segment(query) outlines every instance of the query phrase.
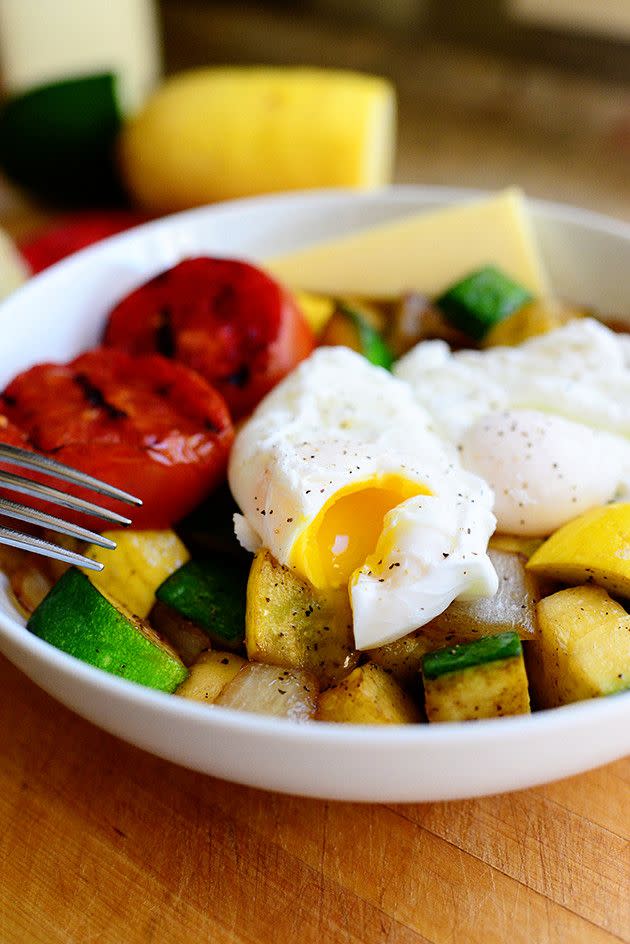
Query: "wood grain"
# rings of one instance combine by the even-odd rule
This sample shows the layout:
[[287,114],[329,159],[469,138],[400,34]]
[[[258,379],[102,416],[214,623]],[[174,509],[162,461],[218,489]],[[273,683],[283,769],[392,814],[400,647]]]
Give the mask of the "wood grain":
[[629,797],[630,761],[623,761],[571,780],[524,792],[465,802],[391,806],[328,803],[271,794],[214,780],[171,765],[114,739],[61,707],[0,658],[0,716],[3,742],[0,772],[0,942],[6,944],[142,944],[211,941],[219,944],[341,942],[348,944],[499,944],[594,944],[627,941],[630,927]]
[[[328,803],[270,794],[197,775],[124,744],[60,707],[0,656],[0,944],[352,944],[607,944],[630,941],[630,759],[535,790],[464,802],[387,806]],[[462,57],[441,48],[408,59],[380,40],[375,44],[329,31],[316,42],[308,23],[290,13],[262,21],[226,4],[221,12],[207,8],[213,23],[200,30],[198,6],[177,1],[168,20],[170,41],[190,66],[197,43],[201,60],[274,61],[327,57],[330,62],[399,76],[401,127],[397,174],[398,181],[498,187],[518,180],[531,194],[565,200],[630,219],[627,122],[615,125],[626,106],[627,92],[581,84],[556,72],[507,70],[503,63]],[[3,206],[3,223],[19,239],[49,218],[45,211],[17,198]]]

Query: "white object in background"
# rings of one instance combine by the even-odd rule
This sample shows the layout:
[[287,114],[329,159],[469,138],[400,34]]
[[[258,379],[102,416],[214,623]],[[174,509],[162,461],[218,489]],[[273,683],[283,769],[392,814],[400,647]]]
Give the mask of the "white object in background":
[[4,298],[23,283],[29,275],[28,268],[10,237],[0,228],[0,299]]
[[[69,707],[111,733],[157,755],[202,772],[267,789],[327,798],[389,802],[444,800],[525,788],[605,763],[630,752],[630,692],[522,716],[458,723],[368,726],[292,722],[199,703],[147,689],[84,664],[29,633],[11,601],[5,579],[0,574],[0,650],[39,685]],[[0,308],[3,331],[0,347],[0,387],[20,370],[42,360],[67,360],[98,341],[109,310],[125,293],[186,256],[205,253],[258,260],[440,205],[461,203],[474,195],[469,191],[435,187],[399,187],[368,194],[335,191],[265,197],[201,208],[158,220],[84,250],[34,278]],[[630,226],[589,212],[531,200],[532,220],[554,292],[623,316],[630,296]]]
[[111,71],[120,76],[120,97],[125,111],[132,111],[138,108],[157,82],[161,71],[161,59],[157,12],[153,0],[0,0],[0,69],[4,91],[13,94],[25,92],[34,87],[73,77]]

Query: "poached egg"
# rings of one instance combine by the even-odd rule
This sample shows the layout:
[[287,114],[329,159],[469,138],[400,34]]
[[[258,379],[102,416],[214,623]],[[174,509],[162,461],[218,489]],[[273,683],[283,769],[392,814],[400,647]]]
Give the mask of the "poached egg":
[[400,638],[439,615],[454,600],[495,594],[498,580],[485,550],[495,526],[492,491],[482,479],[461,467],[456,448],[435,433],[429,413],[416,401],[411,387],[347,348],[319,348],[267,396],[239,431],[231,455],[228,474],[230,487],[243,515],[236,515],[235,528],[239,540],[251,552],[264,545],[281,562],[322,590],[347,586],[352,607],[355,645],[366,650]]
[[593,319],[580,319],[516,347],[452,353],[444,342],[434,341],[420,344],[396,364],[395,374],[411,386],[419,404],[431,414],[436,428],[458,448],[464,467],[483,477],[495,491],[495,512],[500,532],[544,537],[584,511],[630,493],[630,342]]

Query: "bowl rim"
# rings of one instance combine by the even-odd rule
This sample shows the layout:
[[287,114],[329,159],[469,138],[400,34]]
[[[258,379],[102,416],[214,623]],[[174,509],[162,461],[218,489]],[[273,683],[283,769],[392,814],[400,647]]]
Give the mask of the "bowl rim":
[[[26,627],[0,609],[0,642],[5,636],[15,648],[50,665],[62,675],[68,674],[84,684],[122,701],[135,702],[154,710],[157,717],[166,715],[206,727],[210,733],[216,726],[228,732],[274,736],[287,744],[307,738],[317,745],[333,744],[350,747],[358,742],[383,750],[440,743],[452,746],[465,742],[469,747],[484,744],[498,737],[552,735],[575,730],[582,720],[602,725],[614,720],[630,718],[630,690],[624,692],[523,715],[480,720],[474,726],[467,722],[446,722],[434,725],[345,725],[311,720],[303,722],[255,714],[214,705],[206,705],[151,689],[98,669],[52,646],[28,631]],[[293,204],[319,204],[351,196],[364,200],[400,202],[416,199],[425,205],[472,201],[489,195],[490,190],[442,186],[405,184],[381,188],[367,192],[339,189],[299,191],[243,198],[182,211],[139,225],[86,248],[59,262],[33,277],[0,304],[0,318],[27,302],[30,292],[62,267],[80,269],[86,259],[107,252],[110,245],[137,240],[143,236],[226,210],[272,205],[287,210]],[[527,202],[534,210],[558,220],[612,235],[630,243],[630,223],[564,203],[526,197]]]
[[[530,196],[518,187],[503,187],[499,189],[455,187],[444,185],[393,184],[365,191],[342,188],[329,188],[280,192],[228,200],[176,212],[136,225],[84,248],[64,258],[29,278],[0,301],[0,315],[18,299],[22,298],[33,286],[61,267],[81,265],[85,259],[98,254],[111,245],[135,240],[140,232],[152,233],[226,210],[254,208],[273,203],[288,210],[293,202],[300,205],[334,202],[340,198],[355,197],[361,200],[378,202],[386,199],[395,204],[417,199],[426,205],[433,204],[437,207],[456,202],[472,202],[508,189],[521,190],[529,207],[540,214],[630,241],[630,220],[622,220],[594,210],[584,209],[568,203]],[[315,245],[318,240],[306,245]]]

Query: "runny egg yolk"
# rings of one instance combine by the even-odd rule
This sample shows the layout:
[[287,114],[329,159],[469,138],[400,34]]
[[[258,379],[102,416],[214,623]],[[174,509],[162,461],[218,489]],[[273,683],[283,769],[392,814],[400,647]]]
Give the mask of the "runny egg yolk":
[[317,516],[298,538],[291,552],[291,565],[318,588],[338,588],[347,585],[354,572],[363,566],[375,549],[382,531],[385,515],[406,500],[420,494],[431,494],[427,487],[397,475],[383,475],[350,485],[336,492],[321,509]]

